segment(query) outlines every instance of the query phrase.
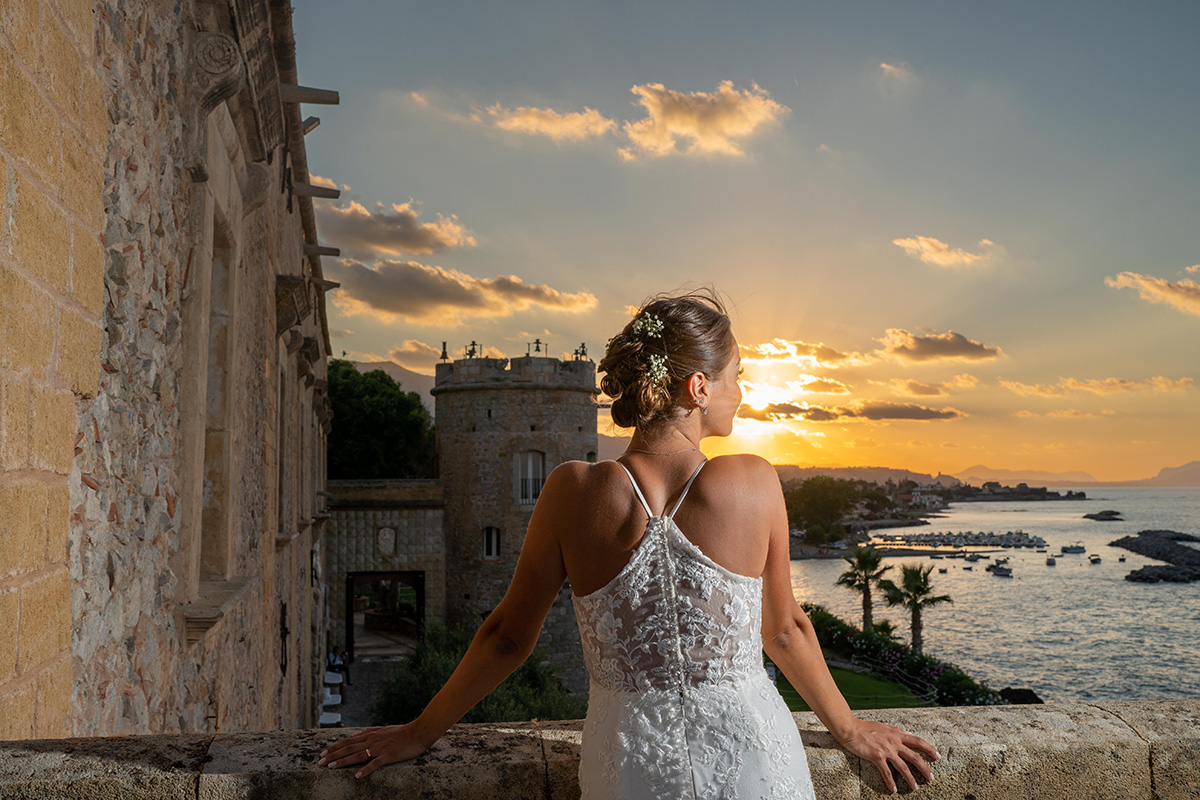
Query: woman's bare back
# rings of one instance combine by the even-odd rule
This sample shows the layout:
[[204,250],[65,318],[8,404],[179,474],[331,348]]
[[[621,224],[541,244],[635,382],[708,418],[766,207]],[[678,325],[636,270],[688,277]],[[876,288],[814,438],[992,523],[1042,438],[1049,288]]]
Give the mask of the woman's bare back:
[[[645,532],[648,519],[621,464],[612,461],[593,464],[575,462],[561,466],[572,471],[573,498],[555,498],[559,510],[559,539],[564,565],[574,593],[584,596],[608,584],[625,567]],[[713,561],[733,572],[752,577],[761,577],[766,562],[771,520],[766,511],[771,492],[779,493],[779,487],[763,481],[765,461],[755,456],[733,455],[711,458],[697,476],[674,518],[683,534]],[[633,455],[623,458],[656,516],[668,513],[700,461],[698,457]]]

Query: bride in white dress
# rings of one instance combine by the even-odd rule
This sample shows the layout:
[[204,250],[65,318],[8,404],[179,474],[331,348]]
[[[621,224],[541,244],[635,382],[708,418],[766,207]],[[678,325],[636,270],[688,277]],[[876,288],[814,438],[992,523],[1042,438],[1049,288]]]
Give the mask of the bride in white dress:
[[933,775],[922,753],[939,758],[932,744],[899,728],[854,717],[828,671],[812,626],[792,595],[786,511],[776,471],[763,459],[752,455],[728,455],[706,460],[698,448],[701,438],[729,435],[741,400],[739,351],[720,300],[708,293],[652,299],[610,343],[598,367],[616,424],[635,429],[628,448],[618,461],[562,463],[550,473],[534,510],[509,591],[480,628],[457,670],[416,720],[407,724],[367,729],[322,751],[320,763],[333,767],[357,766],[359,778],[384,765],[418,756],[530,656],[546,616],[564,580],[569,579],[590,681],[579,774],[583,800],[659,800],[663,798],[814,798],[803,744],[788,710],[762,666],[764,650],[844,748],[877,766],[889,791],[897,791],[893,770],[912,788]]

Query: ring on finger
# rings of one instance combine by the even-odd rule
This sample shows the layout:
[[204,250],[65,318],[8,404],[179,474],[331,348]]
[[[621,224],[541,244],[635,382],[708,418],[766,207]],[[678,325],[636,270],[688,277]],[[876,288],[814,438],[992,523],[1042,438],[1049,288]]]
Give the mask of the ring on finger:
[[365,750],[366,756],[370,759],[374,757],[369,747],[368,746]]

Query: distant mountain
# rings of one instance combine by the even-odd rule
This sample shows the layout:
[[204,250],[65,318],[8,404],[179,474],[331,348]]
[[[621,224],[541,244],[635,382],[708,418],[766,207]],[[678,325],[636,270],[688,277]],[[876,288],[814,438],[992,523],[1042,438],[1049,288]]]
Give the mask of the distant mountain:
[[353,362],[358,372],[365,373],[378,369],[382,370],[399,383],[404,391],[416,391],[420,396],[422,401],[432,418],[434,412],[434,399],[430,392],[434,385],[434,376],[425,375],[409,370],[390,361],[382,362]]
[[978,464],[955,475],[966,483],[978,485],[989,480],[995,480],[1008,485],[1023,482],[1030,484],[1066,488],[1093,487],[1127,487],[1160,488],[1200,487],[1200,461],[1193,461],[1180,466],[1163,468],[1155,477],[1120,481],[1098,481],[1088,473],[1080,472],[1058,473],[1034,470],[1007,470],[991,469]]
[[889,478],[895,483],[910,480],[923,484],[939,484],[943,486],[955,486],[961,482],[956,477],[939,473],[937,476],[900,469],[881,467],[801,467],[794,465],[776,465],[776,470],[782,482],[805,479],[815,476],[829,476],[849,480],[864,480],[882,484],[886,483]]
[[1013,485],[1023,482],[1030,484],[1044,485],[1051,483],[1097,482],[1097,478],[1083,471],[1064,472],[1055,472],[1040,470],[1017,470],[995,469],[979,464],[953,474],[965,483],[977,486],[989,481],[997,481],[1006,485]]

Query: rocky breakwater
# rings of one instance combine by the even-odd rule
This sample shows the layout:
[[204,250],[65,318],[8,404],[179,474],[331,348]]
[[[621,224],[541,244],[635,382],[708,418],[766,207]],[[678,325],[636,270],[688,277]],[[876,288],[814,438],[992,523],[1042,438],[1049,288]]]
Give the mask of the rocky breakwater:
[[1200,542],[1200,537],[1168,530],[1148,530],[1139,532],[1136,536],[1127,536],[1112,542],[1110,546],[1123,548],[1147,557],[1166,562],[1166,565],[1149,565],[1133,571],[1125,578],[1131,581],[1155,583],[1162,581],[1175,582],[1186,582],[1200,580],[1200,550],[1179,542]]

